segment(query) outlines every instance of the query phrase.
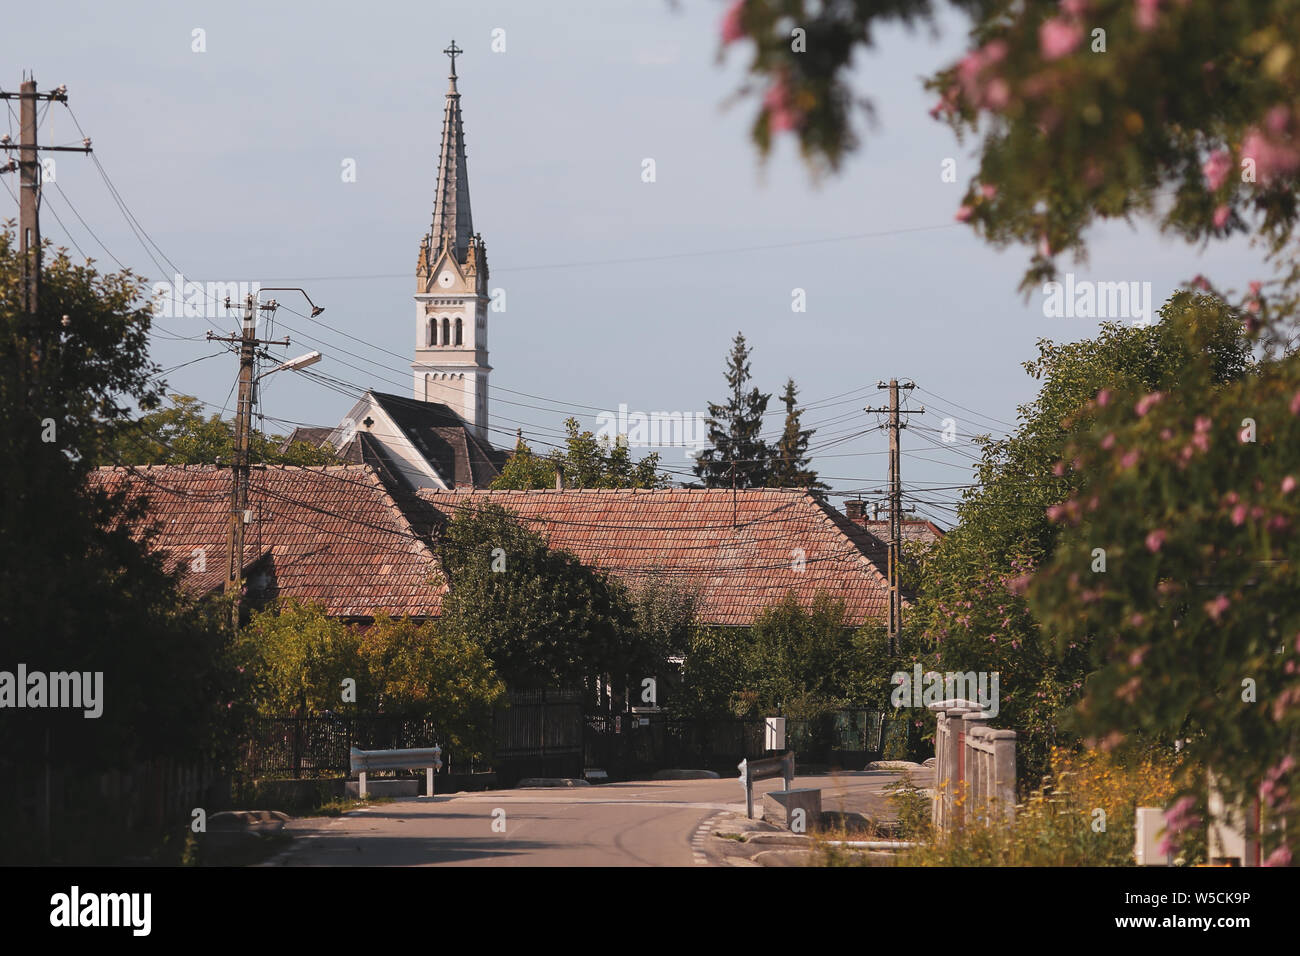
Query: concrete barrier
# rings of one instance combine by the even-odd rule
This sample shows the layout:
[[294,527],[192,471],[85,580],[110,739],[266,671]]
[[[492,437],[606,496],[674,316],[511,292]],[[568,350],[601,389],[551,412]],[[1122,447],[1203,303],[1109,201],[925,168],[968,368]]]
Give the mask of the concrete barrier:
[[763,794],[763,820],[789,829],[793,832],[805,832],[819,823],[821,812],[821,789],[802,788],[779,791],[773,791]]

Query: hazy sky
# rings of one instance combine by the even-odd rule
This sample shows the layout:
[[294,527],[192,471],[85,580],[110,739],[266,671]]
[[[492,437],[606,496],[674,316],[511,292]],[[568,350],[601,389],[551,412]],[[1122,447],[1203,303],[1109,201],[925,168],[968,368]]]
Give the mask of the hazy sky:
[[[489,313],[492,438],[509,446],[517,427],[543,448],[572,413],[593,429],[600,409],[700,411],[725,396],[724,358],[738,329],[752,344],[756,383],[774,397],[793,375],[817,433],[815,465],[839,492],[881,487],[886,475],[886,436],[862,407],[884,401],[874,383],[893,376],[918,382],[909,404],[928,408],[916,421],[935,430],[952,413],[963,436],[1011,422],[1035,386],[1021,368],[1040,337],[1075,339],[1093,334],[1097,320],[1045,318],[1041,293],[1025,302],[1016,291],[1028,252],[991,249],[952,219],[972,167],[969,150],[933,119],[919,78],[961,54],[963,23],[947,19],[939,34],[883,31],[876,51],[857,60],[856,88],[876,102],[878,124],[839,175],[815,184],[788,141],[764,168],[748,138],[753,102],[726,107],[749,55],[740,43],[718,63],[719,1],[496,2],[221,3],[44,3],[30,15],[8,11],[0,38],[0,87],[13,91],[31,69],[43,91],[66,83],[72,107],[106,172],[143,229],[189,279],[303,285],[326,312],[320,320],[362,342],[282,311],[276,333],[293,339],[285,357],[318,347],[327,357],[316,369],[360,387],[410,394],[416,253],[430,220],[450,39],[467,51],[458,62],[475,227],[486,240],[493,287],[506,290],[507,311]],[[1093,234],[1091,262],[1065,267],[1085,279],[1150,281],[1157,305],[1197,271],[1238,287],[1261,274],[1256,255],[1239,243],[1216,246],[1206,254],[1145,228],[1118,226]],[[55,188],[47,185],[42,220],[44,235],[115,267],[105,250],[149,279],[166,278],[127,225],[90,158],[58,153]],[[203,338],[221,319],[160,319],[152,354],[164,368],[215,355],[169,374],[172,389],[228,409],[237,361]],[[339,421],[352,400],[293,372],[267,378],[261,397],[270,430]],[[908,485],[956,485],[970,480],[970,444],[935,447],[907,431],[903,478]],[[66,109],[54,105],[42,123],[41,140],[65,145],[80,140]],[[946,519],[936,502],[955,491],[924,495],[921,510]],[[958,161],[958,184],[940,182],[945,157]],[[664,465],[687,469],[681,449],[667,449]],[[806,289],[807,312],[790,310],[794,288]],[[505,30],[506,52],[491,52],[492,30]],[[656,162],[657,182],[641,182],[645,157]],[[345,159],[356,160],[357,182],[341,181]],[[192,52],[194,29],[204,30],[207,52]],[[282,303],[304,313],[302,300],[283,293]]]

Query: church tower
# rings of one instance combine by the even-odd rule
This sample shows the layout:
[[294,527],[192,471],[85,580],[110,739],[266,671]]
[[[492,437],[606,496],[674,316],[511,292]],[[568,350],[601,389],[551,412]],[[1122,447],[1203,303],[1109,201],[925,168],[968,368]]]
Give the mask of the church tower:
[[452,61],[446,98],[431,231],[421,241],[417,268],[415,360],[412,365],[414,376],[414,397],[418,400],[445,404],[458,414],[481,441],[488,442],[488,378],[490,371],[487,348],[488,266],[483,238],[473,231],[467,172],[465,142],[454,59],[463,52],[453,43],[443,51]]

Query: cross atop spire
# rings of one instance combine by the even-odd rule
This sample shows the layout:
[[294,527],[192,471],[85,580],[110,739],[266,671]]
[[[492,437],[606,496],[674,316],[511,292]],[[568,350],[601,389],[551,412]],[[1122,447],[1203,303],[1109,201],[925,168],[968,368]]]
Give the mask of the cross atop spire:
[[465,51],[457,47],[453,38],[450,46],[442,51],[444,54],[448,55],[451,61],[451,70],[450,77],[456,77],[455,62],[456,57]]
[[464,52],[453,42],[443,51],[451,60],[450,88],[446,91],[441,143],[435,190],[433,219],[429,235],[429,246],[432,255],[437,257],[446,242],[450,244],[457,262],[465,264],[473,229],[469,195],[464,132],[460,104],[460,95],[456,87],[455,58]]

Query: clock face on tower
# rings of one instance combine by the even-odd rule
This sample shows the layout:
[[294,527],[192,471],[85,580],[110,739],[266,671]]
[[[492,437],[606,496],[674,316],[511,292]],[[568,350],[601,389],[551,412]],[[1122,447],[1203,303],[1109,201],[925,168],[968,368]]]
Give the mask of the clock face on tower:
[[440,277],[439,281],[442,286],[447,287],[451,285],[453,277],[450,273],[443,273]]

